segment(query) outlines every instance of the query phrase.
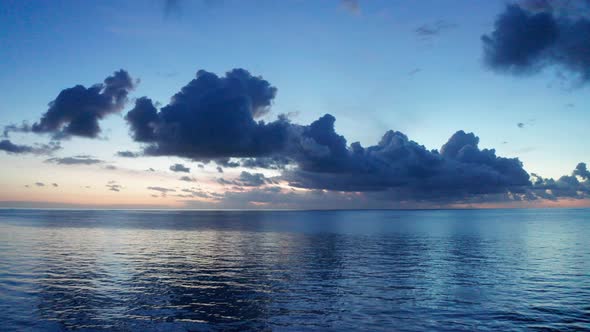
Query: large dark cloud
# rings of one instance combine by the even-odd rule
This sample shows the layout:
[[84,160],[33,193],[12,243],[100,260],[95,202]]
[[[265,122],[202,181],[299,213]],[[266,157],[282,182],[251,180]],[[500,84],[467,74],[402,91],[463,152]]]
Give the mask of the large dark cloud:
[[587,1],[581,2],[583,9],[561,6],[557,6],[558,2],[540,1],[533,2],[529,1],[524,5],[511,4],[506,7],[505,11],[498,16],[493,33],[482,36],[485,60],[488,66],[495,70],[513,73],[534,73],[548,66],[556,65],[572,73],[584,82],[590,80],[590,19],[579,13],[584,12],[588,13],[590,8]]
[[327,115],[302,129],[298,147],[294,155],[298,168],[284,172],[283,176],[292,186],[313,189],[326,189],[340,191],[387,191],[397,196],[409,199],[438,199],[455,200],[476,195],[497,193],[509,191],[520,192],[530,185],[529,176],[518,159],[513,159],[498,157],[493,149],[478,149],[479,140],[474,134],[457,131],[439,151],[431,151],[411,140],[401,132],[388,131],[377,145],[364,148],[358,143],[347,146],[345,138],[337,134],[334,129],[334,117]]
[[20,126],[10,125],[5,128],[5,135],[11,131],[20,131],[51,134],[56,138],[60,138],[72,136],[95,138],[102,132],[98,122],[110,114],[116,113],[122,110],[127,100],[128,93],[134,89],[134,81],[125,70],[120,70],[105,79],[103,84],[96,84],[88,88],[81,85],[62,90],[54,101],[49,103],[49,108],[42,116],[40,120],[31,126],[25,125]]
[[[168,105],[158,110],[150,99],[144,97],[137,100],[136,107],[127,114],[126,118],[130,125],[133,139],[144,144],[144,153],[150,155],[167,155],[214,162],[225,167],[241,167],[281,170],[281,177],[269,179],[261,173],[242,172],[237,179],[218,179],[219,183],[241,192],[248,191],[248,187],[265,188],[277,184],[279,179],[297,188],[345,193],[346,198],[360,191],[373,200],[394,201],[438,202],[442,205],[455,202],[482,202],[491,197],[513,197],[509,199],[535,199],[542,196],[533,193],[543,191],[554,184],[548,183],[533,184],[519,159],[496,156],[495,149],[479,148],[479,138],[472,133],[457,131],[439,150],[429,150],[397,131],[387,131],[378,144],[366,148],[357,142],[349,145],[346,139],[335,131],[335,117],[327,114],[308,125],[292,124],[284,115],[271,123],[254,120],[267,113],[277,90],[260,77],[256,77],[242,69],[234,69],[223,77],[204,71],[199,71],[196,78],[178,92]],[[584,175],[587,170],[581,165],[575,175]]]
[[37,144],[32,146],[28,145],[13,144],[10,140],[0,140],[0,150],[10,154],[35,154],[39,155],[44,154],[50,154],[62,148],[58,142],[51,142],[48,144]]
[[267,123],[255,120],[267,113],[277,90],[261,77],[252,76],[248,71],[241,69],[234,69],[222,77],[203,70],[198,71],[196,78],[183,87],[172,99],[170,103],[158,111],[151,100],[145,97],[137,99],[135,107],[126,115],[134,140],[145,144],[145,153],[149,155],[174,155],[199,160],[221,159],[231,157],[256,157],[270,155],[283,149],[286,144],[289,124],[288,120],[282,117],[273,122]]

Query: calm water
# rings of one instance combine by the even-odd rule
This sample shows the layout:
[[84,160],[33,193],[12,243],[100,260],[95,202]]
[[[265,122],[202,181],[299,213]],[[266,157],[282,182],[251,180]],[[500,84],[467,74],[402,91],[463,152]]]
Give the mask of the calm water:
[[0,210],[0,331],[50,330],[116,330],[165,331],[237,330],[336,331],[354,330],[389,331],[528,330],[551,331],[590,331],[590,210],[544,210],[430,211],[220,212],[189,212]]

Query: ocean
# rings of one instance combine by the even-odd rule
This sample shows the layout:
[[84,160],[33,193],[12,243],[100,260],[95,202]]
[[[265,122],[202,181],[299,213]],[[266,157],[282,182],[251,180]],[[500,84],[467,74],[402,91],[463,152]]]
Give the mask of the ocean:
[[590,331],[590,209],[512,209],[504,210],[329,211],[190,211],[0,210],[0,331],[13,331],[387,331]]

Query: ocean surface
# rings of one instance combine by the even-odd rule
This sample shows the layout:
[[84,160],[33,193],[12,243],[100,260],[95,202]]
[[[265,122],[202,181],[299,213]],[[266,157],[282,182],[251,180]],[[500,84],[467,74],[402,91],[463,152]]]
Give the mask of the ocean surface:
[[0,210],[0,331],[215,331],[219,330],[334,331],[364,330],[373,331],[590,331],[590,209],[536,209],[529,210],[347,211],[248,212],[13,210]]

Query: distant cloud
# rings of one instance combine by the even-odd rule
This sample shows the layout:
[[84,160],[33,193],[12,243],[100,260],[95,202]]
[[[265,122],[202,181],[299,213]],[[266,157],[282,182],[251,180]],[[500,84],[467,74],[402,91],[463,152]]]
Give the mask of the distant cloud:
[[352,14],[356,15],[360,15],[361,13],[361,9],[359,4],[359,0],[340,0],[340,4],[342,8]]
[[4,151],[10,154],[37,154],[35,155],[51,154],[61,149],[59,142],[51,142],[48,144],[38,144],[33,146],[27,145],[20,145],[12,143],[10,140],[0,140],[0,151]]
[[120,192],[123,187],[119,184],[116,183],[116,181],[109,181],[105,186],[107,187],[109,191],[118,192]]
[[217,166],[216,169],[218,172],[219,173],[223,173],[223,168],[219,166]]
[[58,187],[60,186],[56,183],[52,183],[52,186],[54,187]]
[[182,164],[177,164],[171,165],[169,169],[174,172],[181,172],[190,173],[190,168],[186,167]]
[[457,25],[443,20],[439,20],[432,24],[424,24],[415,29],[415,33],[422,39],[429,39],[439,35],[443,32],[447,30],[452,29],[457,27]]
[[167,188],[158,186],[151,186],[146,189],[158,192],[159,192],[162,197],[165,197],[168,193],[172,192],[176,192],[176,190],[171,188]]
[[416,74],[417,74],[423,70],[420,68],[416,68],[408,72],[408,75],[412,76]]
[[[505,9],[496,19],[494,29],[491,33],[482,36],[485,62],[489,68],[496,71],[514,74],[533,74],[551,66],[556,66],[570,74],[572,78],[584,83],[590,81],[590,37],[590,19],[580,13],[590,13],[590,2],[586,1],[571,2],[545,1],[527,1],[520,4],[508,4]],[[576,3],[580,6],[564,6],[565,3]]]
[[117,168],[116,166],[112,165],[107,165],[103,167],[107,170],[116,170]]
[[191,182],[196,182],[197,180],[195,178],[187,176],[181,176],[183,177],[179,178],[180,181]]
[[35,185],[39,187],[43,187],[46,185],[44,183],[40,182],[36,182]]
[[90,165],[103,163],[104,161],[95,158],[87,155],[78,155],[78,156],[58,158],[52,158],[45,160],[45,162],[63,165]]
[[118,151],[116,154],[116,156],[126,158],[136,158],[142,155],[138,152],[126,151]]

